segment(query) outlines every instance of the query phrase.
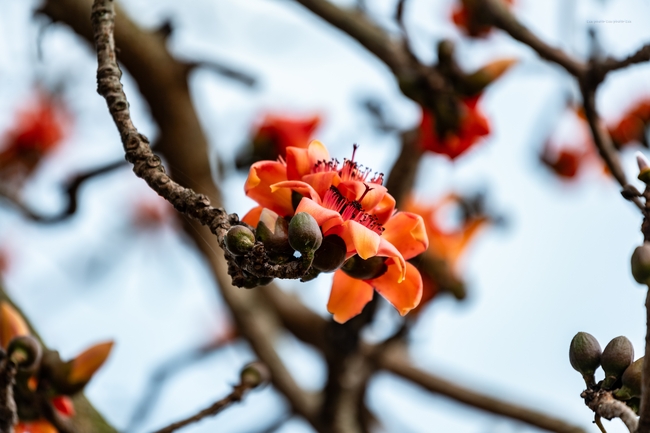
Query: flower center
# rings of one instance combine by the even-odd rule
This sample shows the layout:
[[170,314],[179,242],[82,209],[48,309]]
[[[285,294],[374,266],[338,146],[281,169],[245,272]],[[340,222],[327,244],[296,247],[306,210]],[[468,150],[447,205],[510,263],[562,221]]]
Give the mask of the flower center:
[[[328,209],[334,210],[340,214],[344,221],[352,220],[357,222],[380,235],[384,230],[383,226],[378,222],[378,218],[374,215],[365,212],[359,201],[354,200],[350,200],[343,196],[336,187],[330,186],[323,199],[323,206]],[[366,184],[366,191],[363,196],[371,189]]]
[[340,162],[336,159],[331,159],[330,161],[322,160],[316,163],[313,168],[313,173],[335,171],[338,173],[342,181],[354,180],[364,182],[372,183],[382,185],[384,174],[375,172],[370,180],[367,180],[368,176],[372,173],[372,169],[363,166],[354,161],[356,151],[359,146],[355,144],[353,146],[353,151],[351,159],[345,158],[342,165],[339,167]]

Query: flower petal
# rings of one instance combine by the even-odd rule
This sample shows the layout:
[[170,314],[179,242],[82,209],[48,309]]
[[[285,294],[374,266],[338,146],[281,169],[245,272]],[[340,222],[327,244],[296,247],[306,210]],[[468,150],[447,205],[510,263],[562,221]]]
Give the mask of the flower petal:
[[308,154],[309,160],[312,166],[319,161],[329,161],[330,157],[329,153],[326,148],[319,140],[314,140],[309,143],[308,150]]
[[402,316],[406,314],[420,303],[422,295],[422,279],[418,270],[410,263],[406,262],[406,277],[400,284],[394,281],[401,272],[393,259],[388,259],[386,262],[388,268],[385,274],[369,282],[383,297],[395,307]]
[[309,198],[303,197],[300,202],[295,213],[306,212],[311,215],[322,229],[324,233],[333,226],[337,225],[341,225],[343,221],[339,213],[330,209],[325,208]]
[[29,329],[25,321],[18,311],[13,306],[4,300],[0,305],[0,344],[5,350],[11,340],[16,337],[30,335]]
[[373,298],[373,289],[371,285],[361,280],[358,280],[348,276],[343,271],[339,270],[335,272],[331,291],[327,306],[328,311],[334,315],[333,318],[337,323],[344,323],[361,312],[365,306]]
[[384,186],[378,184],[366,183],[356,180],[348,180],[346,181],[342,181],[337,187],[343,196],[352,201],[359,201],[364,211],[368,212],[380,203],[388,191]]
[[307,149],[294,147],[288,147],[286,151],[287,177],[290,180],[299,180],[304,176],[311,173],[316,163],[323,160],[328,161],[330,160],[329,153],[323,144],[317,140],[313,140],[309,145]]
[[264,208],[261,206],[257,206],[253,208],[242,218],[243,223],[244,222],[252,226],[252,227],[256,227],[260,218],[261,213]]
[[319,195],[316,191],[312,186],[305,182],[299,181],[284,181],[271,185],[271,191],[274,192],[284,188],[297,192],[304,196],[307,196],[319,204],[321,204],[321,199]]
[[392,216],[395,209],[396,201],[390,194],[386,193],[382,198],[382,200],[371,210],[367,212],[374,215],[377,217],[377,221],[382,225],[386,223],[390,218]]
[[89,381],[97,370],[102,366],[110,353],[114,344],[113,340],[97,344],[87,349],[72,360],[70,371],[68,375],[68,382],[71,384],[84,383]]
[[381,236],[380,244],[376,256],[388,257],[394,259],[396,265],[399,271],[399,273],[396,277],[395,283],[396,282],[400,284],[405,277],[406,270],[405,263],[406,263],[403,257],[397,248],[391,243],[382,237]]
[[310,174],[303,176],[302,179],[305,182],[311,185],[316,191],[322,199],[331,186],[338,186],[340,182],[340,178],[337,171],[328,171],[326,172],[322,172]]
[[286,168],[283,163],[276,161],[261,161],[252,165],[245,186],[245,193],[263,207],[268,208],[283,216],[294,214],[291,202],[291,191],[287,189],[283,189],[273,192],[271,190],[271,185],[287,180]]
[[406,260],[416,256],[427,250],[429,243],[423,218],[419,215],[408,212],[398,212],[383,225],[385,230],[382,234],[382,238],[393,244]]
[[349,252],[353,250],[364,260],[376,255],[380,245],[381,238],[378,234],[359,223],[352,220],[348,220],[343,223],[339,232],[335,233],[342,237],[346,244]]

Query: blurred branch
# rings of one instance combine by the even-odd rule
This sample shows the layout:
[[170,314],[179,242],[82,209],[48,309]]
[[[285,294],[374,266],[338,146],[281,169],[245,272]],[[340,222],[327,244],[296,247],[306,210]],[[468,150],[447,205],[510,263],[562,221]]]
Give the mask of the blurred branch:
[[50,224],[60,222],[74,215],[78,208],[78,195],[80,187],[88,180],[96,178],[96,177],[110,172],[121,167],[126,167],[126,161],[117,161],[75,176],[74,178],[67,182],[63,189],[68,201],[66,207],[57,214],[53,215],[42,215],[35,212],[21,200],[17,193],[0,187],[0,196],[6,199],[26,217],[36,222]]
[[193,68],[205,68],[225,77],[239,82],[249,87],[253,87],[257,85],[257,79],[251,75],[233,68],[220,62],[204,60],[202,61],[193,61],[188,63],[188,67]]
[[134,431],[147,417],[157,402],[166,381],[184,369],[225,347],[233,341],[230,339],[218,339],[214,341],[188,352],[184,352],[175,356],[159,365],[150,377],[148,386],[140,399],[125,430],[128,431]]
[[394,198],[398,209],[404,205],[406,200],[414,187],[418,168],[423,152],[422,148],[417,141],[419,132],[417,129],[404,132],[401,135],[401,145],[400,152],[389,173],[385,186]]
[[173,423],[166,427],[153,432],[155,433],[171,433],[184,427],[199,421],[207,417],[216,415],[228,407],[233,403],[240,402],[244,396],[248,391],[257,387],[262,383],[252,383],[242,378],[239,384],[234,386],[232,392],[227,396],[222,399],[217,401],[207,408],[200,411],[196,414],[181,421]]
[[586,433],[583,429],[559,419],[535,410],[479,393],[471,389],[460,386],[448,380],[420,370],[410,364],[402,347],[397,345],[385,351],[380,352],[380,356],[376,360],[379,367],[396,375],[419,385],[430,392],[443,395],[456,401],[490,413],[507,417],[549,431],[560,433]]
[[[561,433],[584,433],[583,429],[541,412],[492,397],[458,385],[448,380],[423,371],[415,367],[409,362],[403,349],[397,346],[383,350],[378,350],[378,346],[362,345],[361,352],[368,356],[376,364],[377,368],[385,370],[421,386],[428,391],[448,397],[460,403],[498,415],[508,417],[545,430]],[[318,329],[324,329],[327,322],[298,301],[286,294],[279,292],[265,298],[279,311],[285,327],[306,343],[322,349],[323,347],[322,331],[310,332],[301,332],[299,328],[312,324]],[[300,321],[285,316],[290,312],[295,312]]]
[[550,46],[539,38],[516,19],[502,0],[481,0],[479,7],[483,8],[481,12],[490,16],[495,26],[496,26],[507,32],[511,37],[527,45],[539,54],[540,57],[558,64],[564,68],[570,73],[580,79],[587,73],[587,66],[583,63],[573,58],[560,49]]
[[598,63],[597,66],[599,75],[604,78],[607,73],[627,67],[634,64],[650,61],[650,44],[646,44],[634,53],[624,59],[618,60],[612,58],[608,58]]

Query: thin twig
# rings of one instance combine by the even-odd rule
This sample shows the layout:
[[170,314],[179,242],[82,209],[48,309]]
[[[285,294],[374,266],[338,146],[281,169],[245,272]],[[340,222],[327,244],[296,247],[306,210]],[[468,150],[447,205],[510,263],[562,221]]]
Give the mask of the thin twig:
[[254,387],[246,383],[241,383],[233,387],[233,391],[229,395],[218,401],[194,415],[178,422],[173,423],[166,427],[155,431],[154,433],[171,433],[184,427],[199,421],[207,417],[216,415],[234,403],[241,401],[245,393]]
[[95,169],[77,175],[65,184],[63,189],[67,198],[67,204],[65,208],[53,215],[43,215],[36,212],[23,202],[15,191],[0,188],[0,196],[6,199],[26,217],[33,221],[46,224],[52,224],[63,221],[75,214],[78,208],[78,198],[80,187],[87,181],[115,170],[115,169],[126,166],[126,161],[116,161]]
[[219,339],[211,343],[173,357],[157,367],[150,377],[148,387],[141,397],[125,430],[128,431],[134,431],[147,417],[157,402],[166,381],[184,369],[225,347],[233,339]]
[[626,426],[630,433],[641,433],[643,431],[638,424],[638,419],[634,411],[623,402],[615,399],[612,395],[611,391],[601,390],[596,391],[589,389],[584,391],[581,395],[584,399],[588,407],[593,410],[596,416],[595,420],[601,430],[605,430],[599,422],[601,417],[610,420],[614,418],[620,418]]

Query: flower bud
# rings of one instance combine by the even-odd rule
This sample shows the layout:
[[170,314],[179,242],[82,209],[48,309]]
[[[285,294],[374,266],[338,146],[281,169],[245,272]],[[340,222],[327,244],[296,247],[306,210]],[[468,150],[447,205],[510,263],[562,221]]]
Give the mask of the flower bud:
[[615,397],[620,400],[628,400],[634,397],[641,397],[642,391],[642,374],[644,357],[641,357],[629,366],[627,368],[623,374],[621,380],[622,384],[621,388],[614,392]]
[[363,280],[367,280],[376,278],[382,275],[387,271],[387,267],[385,264],[385,257],[375,256],[365,260],[356,255],[346,261],[341,268],[346,274],[353,278]]
[[636,152],[636,158],[639,169],[638,179],[642,181],[647,184],[650,182],[650,163],[643,153],[640,152]]
[[229,252],[236,256],[244,255],[252,250],[255,243],[255,237],[252,231],[243,225],[235,225],[230,228],[227,233],[225,239],[226,248],[227,248]]
[[40,363],[42,352],[41,344],[33,337],[28,335],[13,338],[9,344],[7,351],[9,358],[20,368],[24,370],[30,369]]
[[313,216],[306,212],[300,212],[291,219],[288,230],[289,242],[292,248],[302,254],[316,251],[321,246],[323,239],[321,231],[316,221]]
[[289,244],[288,235],[288,224],[287,220],[281,217],[276,213],[265,208],[261,213],[256,232],[257,239],[263,243],[267,251],[274,254],[290,256],[293,254],[293,250]]
[[597,340],[591,335],[585,332],[579,332],[573,338],[570,345],[569,356],[571,365],[574,369],[582,374],[588,387],[595,385],[594,373],[600,364],[601,348]]
[[345,242],[342,238],[336,235],[328,235],[323,238],[323,241],[320,247],[316,252],[312,266],[322,272],[332,272],[341,267],[345,260],[347,249]]
[[605,373],[605,379],[602,385],[603,389],[611,389],[619,378],[630,364],[634,361],[634,350],[631,342],[625,336],[619,336],[610,341],[604,350],[601,356],[601,365]]
[[259,361],[255,361],[247,365],[241,370],[240,375],[240,381],[242,385],[245,385],[251,388],[255,388],[266,383],[270,381],[270,372],[265,364]]
[[637,247],[633,253],[631,259],[631,263],[632,275],[637,282],[641,284],[650,284],[650,242],[644,242],[643,245]]

